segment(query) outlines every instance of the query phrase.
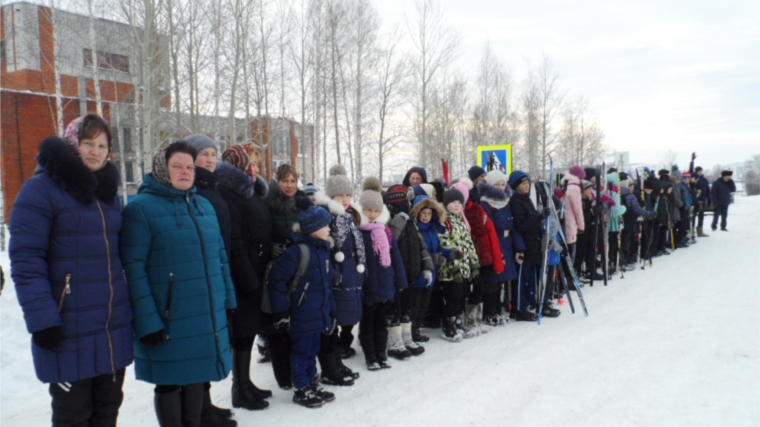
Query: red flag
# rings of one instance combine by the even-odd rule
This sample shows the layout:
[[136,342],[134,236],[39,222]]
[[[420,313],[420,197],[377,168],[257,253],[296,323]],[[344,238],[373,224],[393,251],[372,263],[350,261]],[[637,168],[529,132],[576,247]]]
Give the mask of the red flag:
[[449,174],[449,170],[448,163],[445,159],[441,159],[442,163],[443,178],[447,185],[450,183]]

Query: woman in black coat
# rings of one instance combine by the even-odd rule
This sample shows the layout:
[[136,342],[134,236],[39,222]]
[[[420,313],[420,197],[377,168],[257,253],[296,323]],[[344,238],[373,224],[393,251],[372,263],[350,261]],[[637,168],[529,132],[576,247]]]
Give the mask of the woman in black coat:
[[258,175],[261,156],[259,149],[253,143],[231,146],[222,155],[224,162],[217,167],[215,173],[220,193],[228,205],[232,232],[231,255],[230,261],[232,278],[235,285],[238,307],[231,316],[230,325],[232,336],[233,364],[233,375],[232,398],[233,406],[253,410],[266,408],[268,404],[264,399],[272,396],[271,391],[258,389],[250,379],[250,369],[252,349],[256,334],[262,333],[262,314],[261,310],[262,286],[267,265],[271,257],[271,219],[263,198],[267,193],[267,184]]
[[[293,226],[298,223],[301,210],[298,207],[298,200],[308,196],[297,188],[298,174],[295,168],[288,164],[282,164],[276,171],[276,180],[269,186],[269,193],[265,199],[266,205],[269,210],[271,220],[269,224],[272,231],[272,258],[276,258],[282,254],[290,243],[290,238],[293,233]],[[272,364],[274,374],[279,386],[284,389],[290,389],[292,385],[290,360],[291,346],[289,333],[273,329],[273,316],[265,314],[263,331],[266,335],[266,342]]]

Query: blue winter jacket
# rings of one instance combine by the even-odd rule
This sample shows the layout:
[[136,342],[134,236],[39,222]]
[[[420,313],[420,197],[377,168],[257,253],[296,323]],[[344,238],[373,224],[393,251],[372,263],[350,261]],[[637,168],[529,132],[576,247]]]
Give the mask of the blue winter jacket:
[[722,178],[718,178],[712,185],[712,200],[715,205],[722,206],[726,206],[730,205],[731,201],[731,193],[736,192],[735,184],[733,180],[726,182]]
[[[154,384],[179,385],[221,380],[227,376],[232,366],[226,315],[226,309],[236,308],[235,292],[231,279],[224,245],[213,206],[206,199],[195,194],[195,187],[188,191],[177,190],[158,183],[151,174],[147,174],[135,199],[124,208],[124,223],[121,235],[121,256],[126,272],[134,314],[136,378]],[[154,345],[145,344],[138,339],[160,330],[164,330],[163,341]]]
[[[418,230],[424,241],[429,255],[434,259],[438,253],[449,261],[451,252],[450,249],[440,247],[439,234],[446,233],[445,220],[446,216],[444,208],[430,196],[417,196],[414,201],[414,206],[410,213],[410,217],[414,219]],[[434,287],[437,278],[438,266],[434,262],[432,272],[432,281],[428,284],[423,273],[413,281],[413,286],[416,288]],[[432,213],[432,218],[430,222],[426,223],[419,222],[419,213],[424,209],[431,209]]]
[[[268,279],[269,293],[273,313],[290,312],[290,336],[297,336],[330,332],[333,326],[331,313],[337,311],[332,291],[332,285],[338,280],[337,271],[332,264],[330,251],[331,247],[330,242],[295,232],[291,238],[294,243],[276,261],[271,271]],[[310,251],[310,257],[307,271],[299,280],[296,290],[288,296],[288,287],[298,268],[300,260],[300,243],[306,243]]]
[[339,280],[332,288],[336,306],[335,313],[337,324],[342,326],[355,325],[360,321],[362,313],[362,286],[367,274],[365,248],[362,236],[356,224],[360,216],[351,206],[348,211],[339,203],[331,199],[322,191],[318,191],[315,195],[315,203],[326,208],[330,212],[333,219],[331,225],[331,235],[335,241],[335,245],[332,250],[333,258],[336,262],[335,267],[339,275]]
[[385,226],[385,231],[391,246],[391,266],[387,267],[383,267],[380,262],[380,257],[376,254],[372,248],[372,240],[370,231],[361,230],[366,247],[367,267],[368,274],[363,286],[363,290],[362,301],[364,305],[371,306],[377,303],[382,303],[393,301],[396,292],[404,290],[408,287],[405,270],[402,258],[396,242],[389,227]]
[[122,226],[121,207],[116,198],[120,173],[111,162],[93,174],[59,138],[50,138],[41,144],[38,159],[39,167],[35,175],[24,183],[17,197],[11,214],[9,255],[11,263],[11,273],[28,332],[32,333],[58,326],[62,328],[63,342],[55,350],[45,350],[32,343],[32,352],[37,378],[44,383],[74,382],[113,372],[129,365],[133,360],[132,312],[119,254],[119,232]]
[[509,197],[507,193],[485,182],[481,182],[478,186],[481,196],[481,205],[494,222],[502,253],[506,262],[506,267],[503,273],[497,274],[492,272],[486,279],[492,282],[497,282],[509,280],[516,280],[518,277],[518,267],[515,258],[515,252],[526,252],[525,244],[521,235],[515,227],[513,214],[509,205]]
[[693,200],[690,185],[682,183],[680,185],[681,197],[684,204],[684,208],[688,211],[694,204]]

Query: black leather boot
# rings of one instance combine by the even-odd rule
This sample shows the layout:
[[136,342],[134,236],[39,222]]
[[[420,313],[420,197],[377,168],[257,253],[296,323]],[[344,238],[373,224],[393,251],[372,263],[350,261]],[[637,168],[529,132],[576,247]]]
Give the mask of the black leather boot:
[[232,350],[233,357],[232,398],[232,405],[236,408],[242,408],[250,410],[260,410],[269,406],[268,402],[255,393],[254,386],[250,379],[250,373],[251,351],[246,351]]

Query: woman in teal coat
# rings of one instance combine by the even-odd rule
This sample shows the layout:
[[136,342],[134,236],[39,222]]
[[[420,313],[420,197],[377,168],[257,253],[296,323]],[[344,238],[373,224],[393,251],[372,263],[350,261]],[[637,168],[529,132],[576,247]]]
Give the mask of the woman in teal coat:
[[232,365],[226,315],[226,310],[236,308],[234,289],[230,278],[225,249],[214,208],[206,199],[195,195],[194,174],[196,150],[183,141],[166,146],[154,156],[152,173],[147,174],[136,198],[125,207],[121,239],[121,255],[129,287],[134,316],[136,373],[137,379],[155,384],[155,409],[160,426],[199,425],[205,382],[223,380],[229,373]]

